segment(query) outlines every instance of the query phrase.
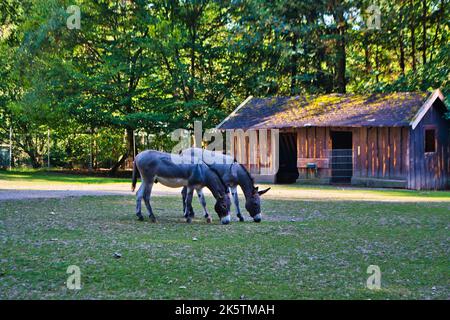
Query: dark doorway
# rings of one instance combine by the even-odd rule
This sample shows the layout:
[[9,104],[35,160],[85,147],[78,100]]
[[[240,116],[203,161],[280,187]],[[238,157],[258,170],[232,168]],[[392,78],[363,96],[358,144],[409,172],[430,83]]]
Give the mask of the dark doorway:
[[331,162],[332,166],[332,177],[331,181],[334,183],[350,183],[353,173],[353,163],[352,140],[352,132],[342,131],[334,131],[336,132],[331,132],[332,148]]
[[296,133],[280,133],[279,138],[279,169],[276,176],[276,183],[295,183],[299,175],[297,167],[297,152]]

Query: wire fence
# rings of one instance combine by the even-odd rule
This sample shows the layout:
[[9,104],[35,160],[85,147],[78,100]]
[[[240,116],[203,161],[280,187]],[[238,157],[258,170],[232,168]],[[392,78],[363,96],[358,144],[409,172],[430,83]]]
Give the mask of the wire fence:
[[336,183],[345,182],[350,182],[353,174],[353,149],[333,149],[329,151],[331,162],[331,181]]
[[[350,183],[353,175],[353,164],[354,154],[352,149],[324,149],[319,158],[301,158],[299,164],[297,164],[299,170],[298,175],[301,181],[305,181],[309,180],[314,181],[318,179],[328,182],[342,184]],[[291,172],[293,176],[297,173],[294,166],[294,168]]]

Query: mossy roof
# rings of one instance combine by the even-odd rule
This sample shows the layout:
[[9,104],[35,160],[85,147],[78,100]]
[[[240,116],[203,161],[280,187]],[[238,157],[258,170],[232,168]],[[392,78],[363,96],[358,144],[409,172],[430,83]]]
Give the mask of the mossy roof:
[[361,126],[408,126],[427,98],[428,93],[412,92],[399,92],[397,93],[384,93],[367,95],[349,94],[334,94],[288,97],[253,98],[220,125],[219,129],[280,128],[311,126],[325,127],[340,126],[356,127]]

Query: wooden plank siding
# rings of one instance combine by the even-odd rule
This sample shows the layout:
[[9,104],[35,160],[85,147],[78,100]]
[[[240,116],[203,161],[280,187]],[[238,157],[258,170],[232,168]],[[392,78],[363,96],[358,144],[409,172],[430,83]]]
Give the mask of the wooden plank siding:
[[362,127],[360,128],[354,128],[354,152],[355,156],[354,167],[354,176],[364,178],[390,179],[395,180],[406,180],[408,169],[404,156],[407,152],[408,144],[405,135],[406,130],[401,127]]
[[[444,189],[448,186],[448,182],[450,170],[449,159],[450,153],[449,138],[450,122],[444,118],[445,107],[439,102],[435,102],[435,104],[430,108],[421,121],[414,130],[410,128],[410,137],[409,142],[411,146],[409,153],[409,158],[410,168],[408,177],[408,188],[420,190],[433,190]],[[425,153],[425,129],[432,128],[436,130],[436,151],[432,153]]]
[[319,177],[329,177],[331,174],[331,170],[328,165],[324,166],[323,163],[328,163],[327,160],[329,156],[328,151],[331,146],[331,141],[328,128],[322,127],[303,127],[297,129],[297,161],[300,178],[307,176],[308,169],[305,168],[304,163],[309,162],[316,162],[320,164]]

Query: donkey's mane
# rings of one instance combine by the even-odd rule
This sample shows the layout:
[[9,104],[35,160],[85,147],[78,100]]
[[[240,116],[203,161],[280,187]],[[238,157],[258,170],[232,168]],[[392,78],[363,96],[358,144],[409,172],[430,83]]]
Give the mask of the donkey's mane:
[[224,188],[226,193],[228,189],[227,185],[226,185],[218,171],[214,168],[210,166],[204,162],[208,168],[216,174]]
[[242,165],[242,164],[236,161],[234,161],[240,165],[240,166],[244,171],[245,172],[252,183],[253,186],[254,184],[254,179],[246,168],[246,167]]

